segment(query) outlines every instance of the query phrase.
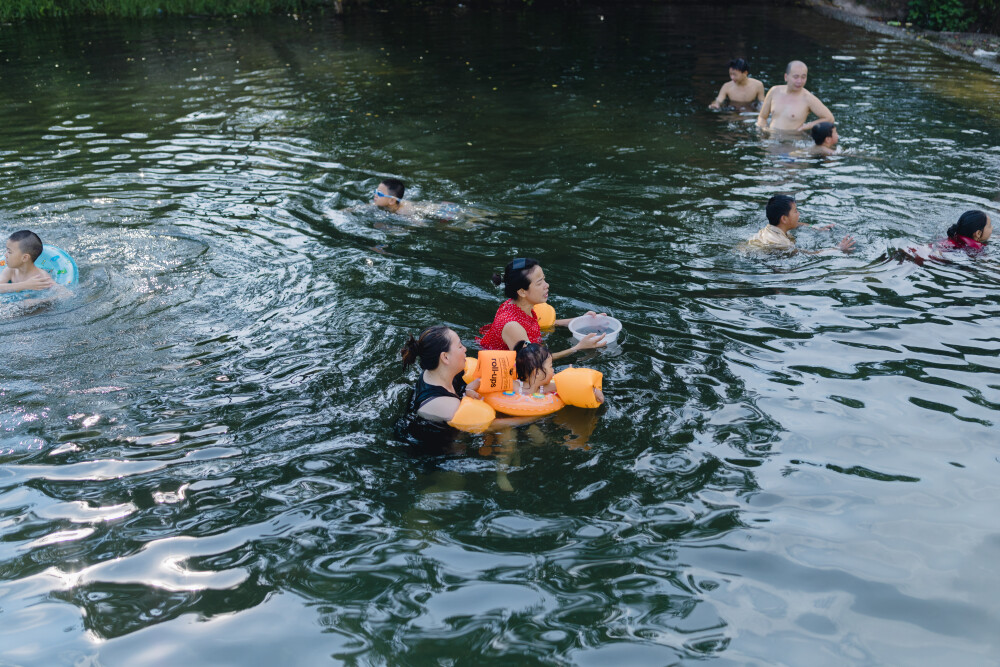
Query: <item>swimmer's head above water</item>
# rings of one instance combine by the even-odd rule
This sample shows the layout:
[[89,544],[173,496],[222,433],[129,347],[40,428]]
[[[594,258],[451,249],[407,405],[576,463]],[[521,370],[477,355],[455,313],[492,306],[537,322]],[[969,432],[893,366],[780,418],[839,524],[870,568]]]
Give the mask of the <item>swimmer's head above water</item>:
[[750,69],[746,60],[742,58],[737,58],[730,61],[728,65],[730,78],[735,83],[740,84],[748,78]]
[[811,135],[816,145],[831,148],[838,143],[839,139],[835,123],[822,122],[813,126],[811,130]]
[[808,74],[808,67],[801,61],[796,60],[788,63],[784,77],[786,83],[789,91],[798,91],[805,87]]
[[446,325],[437,325],[424,330],[417,340],[411,334],[400,352],[404,369],[418,361],[421,369],[434,371],[441,365],[446,367],[458,369],[464,367],[466,350],[457,334]]
[[405,189],[405,185],[401,180],[393,178],[389,178],[384,180],[378,185],[374,194],[373,204],[394,213],[399,209],[402,204]]
[[23,266],[34,263],[42,253],[43,245],[39,237],[34,233],[28,230],[21,230],[11,235],[6,244],[6,265],[13,269],[18,269]]
[[554,374],[552,354],[544,343],[532,343],[522,340],[515,345],[514,349],[516,353],[515,364],[517,379],[529,386],[533,390],[551,383]]
[[531,258],[517,258],[506,265],[503,275],[494,272],[492,279],[493,283],[498,286],[503,282],[505,298],[514,299],[524,298],[531,304],[543,303],[547,301],[549,287],[538,261]]
[[787,195],[779,194],[771,197],[766,206],[766,216],[770,224],[785,231],[797,228],[803,225],[799,219],[800,217],[794,197]]
[[962,214],[956,224],[951,226],[947,232],[948,238],[954,242],[962,238],[971,239],[979,243],[986,243],[992,233],[992,226],[990,218],[986,213],[980,210],[970,210]]

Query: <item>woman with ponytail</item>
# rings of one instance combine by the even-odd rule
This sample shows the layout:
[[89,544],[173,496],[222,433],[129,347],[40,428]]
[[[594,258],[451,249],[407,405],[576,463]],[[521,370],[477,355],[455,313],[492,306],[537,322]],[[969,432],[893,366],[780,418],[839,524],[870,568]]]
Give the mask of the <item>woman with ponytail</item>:
[[[411,334],[401,350],[401,356],[404,368],[418,361],[422,371],[417,381],[411,405],[411,412],[432,422],[447,422],[453,417],[460,404],[461,397],[466,394],[466,385],[462,377],[465,369],[466,349],[456,332],[442,324],[425,329],[416,340]],[[480,397],[474,392],[468,392],[474,397]]]
[[970,210],[962,214],[956,224],[951,226],[947,232],[948,238],[939,243],[940,247],[947,248],[981,249],[990,237],[992,233],[992,226],[989,216],[981,210]]
[[[535,305],[547,302],[549,287],[542,269],[537,260],[529,258],[517,258],[506,265],[503,276],[494,272],[492,279],[495,285],[504,284],[504,293],[507,298],[500,306],[492,323],[482,327],[476,340],[483,350],[513,350],[517,342],[541,343],[541,329],[533,309]],[[588,334],[572,348],[551,354],[553,358],[561,358],[579,350],[603,347],[605,334]],[[555,320],[555,325],[568,326],[570,319]],[[588,311],[588,315],[594,315],[593,311]]]

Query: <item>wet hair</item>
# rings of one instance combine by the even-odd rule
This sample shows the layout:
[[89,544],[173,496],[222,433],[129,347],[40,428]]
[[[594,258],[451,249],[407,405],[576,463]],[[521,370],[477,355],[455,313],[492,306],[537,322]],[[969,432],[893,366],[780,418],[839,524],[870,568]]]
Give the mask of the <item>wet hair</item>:
[[984,229],[988,221],[988,217],[986,213],[980,210],[969,210],[962,214],[956,224],[951,226],[947,231],[948,238],[953,240],[962,237],[972,238],[976,231],[980,231]]
[[790,214],[792,207],[795,203],[794,197],[788,195],[780,194],[771,197],[768,201],[766,207],[766,216],[770,224],[775,226],[779,225],[782,217]]
[[811,128],[811,135],[816,145],[821,145],[827,138],[832,136],[833,131],[836,127],[834,123],[828,122],[822,122],[815,125]]
[[517,343],[513,348],[516,353],[515,362],[515,367],[517,378],[523,382],[527,382],[533,373],[544,370],[545,361],[552,356],[546,345],[540,343],[533,343],[523,340]]
[[17,243],[21,251],[28,254],[33,262],[42,254],[43,246],[41,239],[35,233],[28,230],[22,230],[14,233],[9,237],[9,240]]
[[528,258],[519,258],[513,260],[506,265],[503,276],[498,273],[493,273],[492,280],[495,286],[499,286],[502,282],[504,285],[504,293],[507,298],[512,299],[518,298],[518,289],[528,289],[530,285],[530,281],[527,276],[539,263],[536,259]]
[[785,74],[790,74],[791,68],[795,65],[800,64],[807,67],[804,62],[798,60],[794,60],[789,62],[786,66]]
[[742,58],[736,58],[731,60],[728,65],[729,69],[733,69],[744,72],[749,73],[750,70],[748,62]]
[[380,184],[383,185],[388,194],[399,199],[403,198],[405,190],[405,186],[402,180],[394,178],[389,178],[382,180]]
[[449,350],[452,342],[448,335],[450,328],[444,325],[436,325],[424,330],[416,340],[411,334],[400,352],[404,369],[419,359],[419,366],[424,370],[433,370],[438,367],[441,354]]

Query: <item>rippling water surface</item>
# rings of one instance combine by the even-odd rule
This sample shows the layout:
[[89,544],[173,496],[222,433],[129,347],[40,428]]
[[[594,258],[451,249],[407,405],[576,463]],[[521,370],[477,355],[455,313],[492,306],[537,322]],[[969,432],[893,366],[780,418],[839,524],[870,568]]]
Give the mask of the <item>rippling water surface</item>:
[[[663,664],[709,659],[726,664],[994,664],[999,654],[1000,274],[996,249],[919,265],[894,250],[937,240],[966,208],[996,212],[1000,133],[996,75],[921,46],[865,33],[796,9],[659,7],[573,13],[426,11],[332,19],[217,20],[11,25],[0,28],[4,122],[0,127],[0,189],[4,234],[26,226],[75,255],[83,278],[72,299],[27,311],[4,305],[0,343],[0,662],[7,664],[318,664]],[[606,309],[626,324],[619,346],[573,359],[604,372],[608,404],[596,413],[572,409],[517,432],[512,449],[470,436],[449,455],[419,454],[394,430],[415,375],[400,371],[397,352],[407,334],[446,321],[469,343],[502,299],[487,277],[519,254],[541,259],[560,315]],[[789,145],[760,140],[748,115],[706,111],[736,55],[746,55],[765,84],[776,84],[789,58],[806,60],[813,89],[839,117],[844,155],[824,160],[788,158]],[[859,240],[852,256],[760,257],[739,248],[764,222],[763,203],[775,191],[795,192],[805,221],[837,224],[834,232],[801,231],[800,246],[822,249],[849,232]],[[385,175],[404,177],[414,200],[459,202],[466,211],[455,221],[404,221],[362,206]],[[557,350],[570,343],[564,330],[548,337]]]

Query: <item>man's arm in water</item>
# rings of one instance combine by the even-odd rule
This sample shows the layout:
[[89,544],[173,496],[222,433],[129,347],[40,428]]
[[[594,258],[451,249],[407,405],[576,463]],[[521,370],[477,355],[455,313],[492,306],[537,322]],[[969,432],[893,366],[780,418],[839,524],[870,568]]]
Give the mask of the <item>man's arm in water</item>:
[[813,94],[809,92],[807,100],[809,111],[816,115],[818,119],[802,125],[801,130],[808,131],[817,124],[823,122],[828,122],[835,123],[834,117],[831,111]]
[[719,109],[727,97],[727,90],[731,83],[732,82],[728,82],[722,86],[717,97],[709,106],[709,108],[714,109]]
[[836,248],[830,248],[813,251],[807,250],[799,250],[803,253],[813,255],[826,255],[835,254],[839,252],[846,254],[850,254],[855,248],[855,239],[849,235],[846,235],[840,242]]
[[765,96],[765,89],[763,83],[758,80],[756,83],[757,87],[757,94],[756,101],[759,103],[763,103]]
[[764,129],[768,129],[768,120],[771,113],[772,101],[776,86],[773,86],[767,93],[759,113],[758,118],[756,123],[759,128]]

